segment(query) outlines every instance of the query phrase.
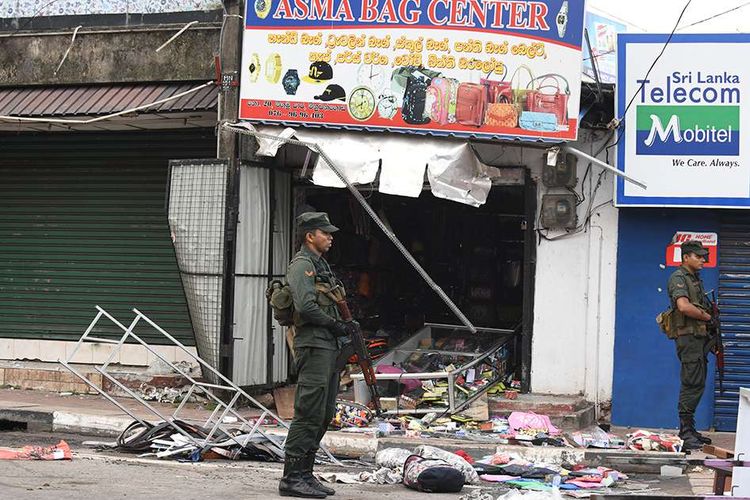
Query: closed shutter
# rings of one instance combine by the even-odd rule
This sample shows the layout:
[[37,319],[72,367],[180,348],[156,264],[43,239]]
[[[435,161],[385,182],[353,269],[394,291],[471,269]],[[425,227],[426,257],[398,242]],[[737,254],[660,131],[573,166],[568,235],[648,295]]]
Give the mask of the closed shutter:
[[739,391],[739,387],[750,387],[750,226],[746,216],[741,218],[727,218],[722,224],[719,236],[719,303],[721,311],[720,318],[725,351],[725,371],[723,385],[724,391],[720,391],[718,373],[715,385],[715,398],[714,425],[717,430],[734,432],[736,428]]
[[[132,308],[138,308],[185,344],[193,346],[195,342],[168,228],[165,203],[169,159],[213,156],[215,151],[214,131],[184,129],[185,131],[121,133],[30,134],[0,137],[0,331],[0,337],[35,339],[78,340],[94,316],[97,303],[127,326],[133,316]],[[122,331],[102,320],[96,334],[102,336],[120,336]],[[148,342],[160,343],[166,340],[144,328],[135,331]]]

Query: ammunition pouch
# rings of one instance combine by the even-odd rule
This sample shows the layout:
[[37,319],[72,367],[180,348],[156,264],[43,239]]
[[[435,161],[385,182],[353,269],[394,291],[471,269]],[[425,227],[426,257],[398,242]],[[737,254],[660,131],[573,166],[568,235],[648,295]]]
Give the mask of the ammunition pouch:
[[273,280],[266,289],[265,294],[268,302],[272,310],[274,319],[276,319],[281,326],[292,326],[295,322],[295,314],[293,302],[293,297],[289,285],[278,280]]
[[669,339],[673,339],[677,338],[677,334],[674,325],[674,314],[675,310],[671,307],[666,310],[660,313],[656,317],[656,322],[659,326],[661,330]]
[[[706,322],[688,317],[675,308],[674,307],[672,314],[672,326],[674,333],[672,338],[675,338],[679,336],[692,335],[698,337],[705,337],[708,335]],[[704,310],[704,308],[697,304],[693,303],[697,308]]]

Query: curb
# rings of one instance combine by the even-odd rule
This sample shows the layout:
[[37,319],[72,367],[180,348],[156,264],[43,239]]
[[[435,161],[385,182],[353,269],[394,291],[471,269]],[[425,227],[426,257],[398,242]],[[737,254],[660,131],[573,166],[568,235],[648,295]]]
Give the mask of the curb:
[[[575,463],[585,463],[591,466],[605,466],[627,473],[659,473],[662,465],[680,466],[684,471],[688,464],[685,453],[655,452],[640,452],[629,450],[561,448],[546,446],[523,446],[433,437],[422,439],[407,438],[399,436],[376,437],[373,433],[353,433],[337,431],[326,432],[323,443],[331,453],[341,458],[373,460],[378,450],[394,447],[412,450],[420,445],[426,444],[449,451],[463,450],[477,457],[498,453],[513,454],[531,462],[552,464]],[[29,431],[58,432],[105,437],[117,437],[133,420],[128,416],[107,416],[48,410],[36,410],[20,408],[0,408],[0,420],[23,423]],[[285,436],[286,429],[265,429],[266,433],[275,436]]]

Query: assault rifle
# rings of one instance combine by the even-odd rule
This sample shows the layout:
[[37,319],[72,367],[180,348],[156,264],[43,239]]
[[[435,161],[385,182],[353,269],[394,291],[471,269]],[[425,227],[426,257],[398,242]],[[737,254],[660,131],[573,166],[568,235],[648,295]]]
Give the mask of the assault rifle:
[[707,330],[710,337],[709,347],[714,353],[716,357],[718,376],[719,374],[719,385],[720,393],[723,393],[724,366],[724,351],[719,318],[720,310],[719,311],[715,290],[711,290],[709,302],[710,306],[711,321],[707,324]]
[[358,323],[354,321],[342,288],[338,286],[331,289],[331,295],[335,301],[340,315],[343,321],[347,323],[347,328],[349,335],[349,342],[344,345],[337,361],[337,369],[342,368],[348,358],[355,355],[371,395],[371,400],[375,408],[376,416],[380,416],[382,412],[375,374],[367,346],[362,335],[361,329]]

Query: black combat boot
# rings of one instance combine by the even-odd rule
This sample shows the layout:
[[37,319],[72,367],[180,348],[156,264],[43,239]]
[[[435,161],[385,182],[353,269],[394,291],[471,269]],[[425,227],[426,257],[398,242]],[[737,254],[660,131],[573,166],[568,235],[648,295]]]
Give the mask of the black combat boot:
[[284,467],[283,476],[279,484],[279,492],[280,496],[286,496],[322,499],[326,497],[326,494],[310,485],[303,476],[302,469],[305,458],[296,458],[286,457]]
[[692,415],[685,415],[681,417],[681,421],[684,418],[689,420],[691,430],[694,435],[701,443],[706,444],[711,444],[713,440],[703,435],[695,429],[694,418]]
[[315,461],[316,453],[314,450],[306,454],[303,460],[304,464],[301,469],[303,477],[311,486],[327,495],[335,495],[335,490],[322,484],[318,480],[313,474],[313,469]]
[[680,415],[680,425],[679,436],[683,441],[683,450],[693,450],[702,449],[703,443],[699,438],[694,427],[693,417],[689,415]]

